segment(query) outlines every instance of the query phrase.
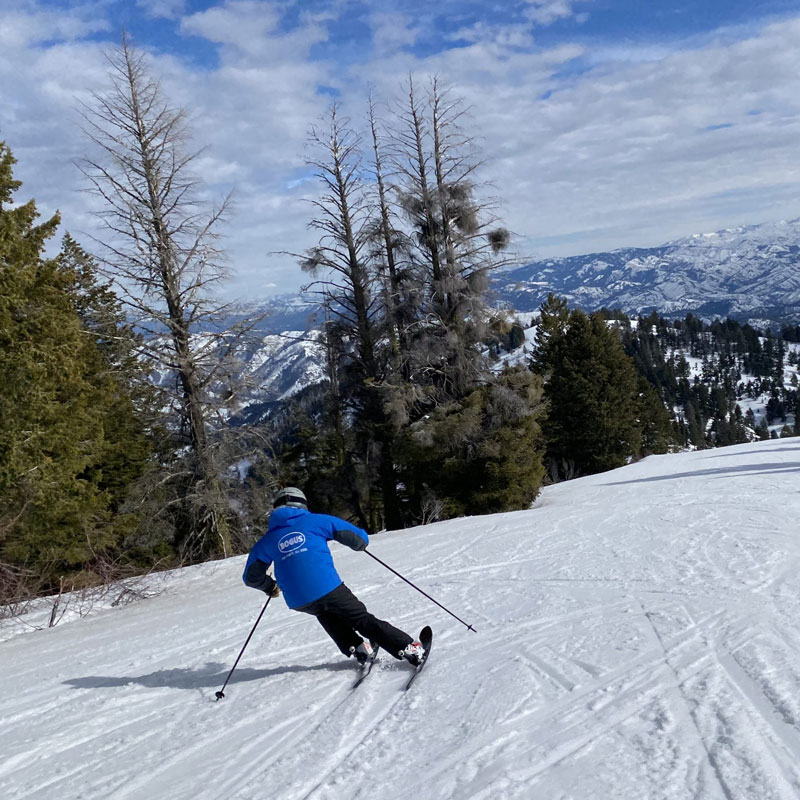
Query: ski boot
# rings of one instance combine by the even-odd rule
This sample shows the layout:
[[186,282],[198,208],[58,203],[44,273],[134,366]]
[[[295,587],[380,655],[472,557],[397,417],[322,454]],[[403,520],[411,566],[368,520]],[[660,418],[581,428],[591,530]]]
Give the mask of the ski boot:
[[370,642],[364,639],[359,646],[350,648],[352,656],[354,655],[359,664],[363,666],[374,657],[374,649]]
[[419,642],[411,642],[404,650],[400,651],[399,656],[406,659],[412,666],[416,667],[422,662],[425,651],[423,645]]

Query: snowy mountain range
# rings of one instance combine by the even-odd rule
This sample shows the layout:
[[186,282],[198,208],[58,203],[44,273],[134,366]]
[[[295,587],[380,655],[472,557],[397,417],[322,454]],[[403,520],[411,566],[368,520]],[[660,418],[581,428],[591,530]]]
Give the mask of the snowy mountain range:
[[[669,317],[681,317],[690,312],[708,320],[719,315],[766,325],[800,322],[800,219],[697,234],[655,248],[630,248],[601,253],[538,261],[494,275],[492,283],[492,302],[520,313],[536,311],[551,291],[568,299],[570,305],[590,311],[602,308],[620,308],[628,314],[644,314],[654,311]],[[284,294],[238,307],[230,322],[265,315],[255,328],[259,337],[246,357],[249,372],[266,391],[255,391],[250,398],[260,409],[321,378],[322,351],[317,332],[320,316],[319,305],[312,299],[296,294]]]
[[[492,298],[495,303],[521,312],[537,310],[550,291],[567,298],[571,305],[589,311],[601,308],[619,308],[630,314],[646,314],[653,311],[672,318],[691,312],[708,319],[718,316],[730,316],[738,320],[796,324],[800,319],[800,219],[696,234],[652,248],[623,248],[614,251],[534,261],[493,275]],[[242,313],[268,312],[265,322],[271,333],[287,329],[289,320],[293,330],[315,325],[315,302],[290,293],[266,299],[241,309]]]
[[630,314],[644,314],[655,311],[665,316],[682,316],[690,312],[702,317],[727,316],[743,321],[753,319],[763,323],[797,322],[800,317],[800,219],[743,227],[691,236],[653,248],[630,248],[601,253],[537,261],[496,276],[493,286],[498,301],[517,311],[535,311],[551,291],[566,298],[570,304],[590,311],[602,308],[619,308]]
[[114,607],[114,592],[92,604],[66,605],[60,624],[48,629],[51,600],[0,627],[0,795],[7,800],[365,800],[377,797],[413,797],[428,800],[589,800],[687,800],[787,800],[800,797],[800,512],[798,439],[787,439],[649,458],[621,469],[546,487],[531,510],[459,519],[371,537],[370,551],[473,626],[474,634],[367,555],[331,545],[340,575],[374,613],[413,633],[429,623],[436,633],[430,662],[408,694],[402,691],[409,667],[384,653],[364,685],[351,692],[356,672],[310,616],[288,610],[281,597],[271,602],[218,703],[214,701],[264,603],[264,596],[241,585],[242,556],[162,574],[150,599]]

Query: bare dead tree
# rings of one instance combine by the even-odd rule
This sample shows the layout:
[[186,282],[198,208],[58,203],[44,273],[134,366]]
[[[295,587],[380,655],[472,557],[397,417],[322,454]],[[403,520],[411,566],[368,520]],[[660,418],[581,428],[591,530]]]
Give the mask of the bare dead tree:
[[[477,186],[473,176],[481,165],[474,137],[466,135],[461,123],[469,118],[461,97],[454,97],[449,89],[441,89],[438,78],[434,77],[431,82],[429,98],[436,190],[436,204],[446,265],[445,280],[449,285],[447,309],[448,318],[452,320],[473,314],[473,309],[468,306],[459,309],[459,297],[482,299],[489,271],[511,263],[504,255],[510,241],[509,231],[499,224],[491,200],[478,201],[475,196]],[[470,282],[475,283],[477,291],[463,291]]]
[[[479,455],[477,446],[494,435],[492,413],[501,392],[489,393],[495,381],[485,350],[489,329],[485,299],[488,271],[501,264],[509,232],[495,225],[490,203],[475,199],[473,174],[479,165],[472,139],[460,129],[466,112],[433,81],[425,98],[419,99],[409,78],[407,102],[385,126],[378,121],[375,103],[370,101],[368,120],[372,147],[370,163],[362,157],[361,139],[334,106],[326,126],[312,129],[310,140],[318,155],[311,161],[322,186],[309,227],[319,233],[319,244],[297,259],[316,280],[310,287],[321,294],[325,309],[331,403],[337,406],[328,427],[337,433],[337,456],[345,480],[355,481],[355,464],[362,486],[373,464],[379,468],[382,509],[387,527],[453,511],[442,498],[451,496],[456,473],[495,457],[488,450]],[[366,507],[374,510],[372,485]],[[354,496],[350,505],[359,509],[362,498]],[[442,464],[426,474],[425,465]],[[307,464],[317,456],[311,449]]]
[[320,234],[319,243],[302,260],[302,268],[318,277],[312,286],[321,293],[328,318],[328,332],[340,343],[337,349],[339,393],[356,415],[362,461],[368,465],[374,452],[379,471],[384,514],[390,528],[400,525],[391,444],[392,436],[383,404],[382,388],[389,369],[391,319],[383,299],[381,276],[372,257],[375,222],[374,206],[369,188],[364,185],[361,140],[335,105],[330,110],[325,128],[311,127],[310,144],[317,155],[310,161],[324,189],[320,198],[312,201],[316,214],[308,226]]
[[405,234],[396,223],[384,174],[383,142],[379,133],[379,125],[374,99],[370,96],[368,117],[372,139],[373,167],[377,200],[378,218],[375,222],[374,235],[376,246],[373,254],[383,277],[386,310],[389,323],[388,327],[396,369],[405,372],[408,347],[407,325],[413,318],[416,302],[414,283],[408,281],[409,269],[402,266],[400,259],[408,248]]
[[361,139],[349,126],[349,121],[341,119],[337,107],[333,105],[329,114],[329,129],[323,130],[313,126],[309,136],[311,147],[322,155],[308,162],[315,170],[324,190],[320,199],[312,201],[317,213],[308,226],[320,233],[320,242],[310,252],[302,266],[307,271],[318,275],[327,271],[326,277],[315,284],[322,295],[325,304],[342,324],[352,331],[361,368],[368,377],[378,377],[375,351],[380,305],[375,297],[376,277],[369,265],[369,227],[371,212],[368,196],[361,178]]
[[478,200],[475,174],[481,164],[475,140],[464,129],[468,121],[468,111],[461,100],[440,87],[438,79],[433,78],[425,97],[420,99],[415,89],[413,78],[409,77],[405,103],[396,113],[396,122],[389,145],[398,201],[415,242],[414,258],[418,263],[427,283],[427,304],[422,309],[419,335],[426,339],[426,345],[412,347],[417,355],[415,373],[420,381],[437,385],[445,397],[459,396],[486,378],[487,366],[480,354],[480,343],[486,334],[488,317],[485,301],[489,272],[509,262],[504,253],[510,238],[508,231],[497,223],[493,202],[489,199]]
[[233,382],[244,328],[222,329],[220,323],[229,307],[215,299],[213,290],[226,276],[217,230],[229,206],[229,195],[214,209],[200,199],[200,184],[191,169],[199,151],[191,149],[185,111],[168,105],[158,81],[150,73],[145,58],[124,36],[120,47],[108,56],[110,87],[81,108],[85,131],[97,151],[78,164],[104,206],[99,213],[108,231],[101,244],[100,264],[105,274],[111,278],[135,325],[145,333],[140,351],[156,370],[175,379],[161,381],[162,406],[170,410],[176,449],[188,453],[181,472],[174,474],[179,496],[174,500],[179,540],[186,558],[231,554],[230,512],[216,453],[216,423],[227,403],[235,402],[239,389]]
[[418,248],[424,253],[423,262],[429,269],[429,282],[439,303],[441,299],[436,288],[441,280],[441,246],[438,234],[438,225],[434,205],[434,195],[431,184],[431,168],[428,142],[429,129],[425,119],[425,108],[416,95],[413,78],[409,76],[406,106],[396,112],[397,122],[390,145],[394,171],[398,179],[395,187],[400,205],[416,235]]

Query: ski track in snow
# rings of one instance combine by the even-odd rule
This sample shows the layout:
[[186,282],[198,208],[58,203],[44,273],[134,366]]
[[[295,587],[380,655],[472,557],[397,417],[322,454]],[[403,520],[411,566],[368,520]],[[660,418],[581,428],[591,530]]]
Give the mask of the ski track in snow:
[[529,511],[461,519],[373,537],[371,550],[478,629],[473,634],[372,560],[334,545],[339,573],[374,612],[415,634],[427,622],[436,632],[435,649],[423,676],[405,693],[409,668],[384,653],[360,689],[350,691],[357,674],[311,618],[288,611],[280,600],[271,604],[219,703],[213,700],[260,610],[261,596],[240,585],[241,557],[172,574],[158,597],[26,634],[6,629],[0,657],[0,795],[7,800],[141,800],[362,799],[387,793],[436,800],[543,798],[550,800],[798,800],[800,794],[800,445],[788,439],[648,459],[620,470],[548,487]]

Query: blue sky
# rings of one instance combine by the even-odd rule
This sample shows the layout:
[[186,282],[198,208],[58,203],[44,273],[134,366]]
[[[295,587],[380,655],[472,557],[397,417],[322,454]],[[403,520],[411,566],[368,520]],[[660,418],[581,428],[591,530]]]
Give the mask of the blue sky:
[[[469,40],[457,35],[479,24],[494,26],[520,25],[535,28],[536,46],[547,47],[566,42],[580,42],[589,48],[623,44],[674,43],[720,35],[725,30],[794,16],[798,11],[797,0],[648,0],[557,0],[538,4],[519,0],[507,2],[484,2],[480,0],[440,0],[434,3],[411,0],[381,4],[360,1],[304,0],[297,2],[262,3],[282,9],[278,30],[287,33],[298,28],[308,15],[332,14],[326,25],[330,38],[313,48],[311,58],[367,62],[374,54],[370,16],[377,9],[389,10],[406,18],[409,25],[421,28],[415,40],[405,48],[419,57],[464,46]],[[99,40],[113,39],[117,28],[125,27],[143,45],[178,54],[207,69],[219,66],[218,51],[207,39],[181,32],[181,20],[226,4],[210,0],[109,0],[96,4],[107,25],[93,37]],[[89,11],[93,4],[68,0],[42,0],[35,6],[64,13]],[[539,10],[541,22],[537,24],[530,14]],[[9,7],[21,5],[17,0],[5,0]]]
[[438,75],[472,105],[474,131],[484,144],[485,178],[492,180],[521,256],[531,258],[660,243],[689,233],[800,215],[798,143],[800,139],[800,8],[797,1],[573,0],[453,1],[299,0],[0,0],[0,79],[5,90],[0,110],[0,134],[14,150],[25,197],[33,195],[44,212],[60,208],[66,228],[78,235],[97,232],[91,205],[72,160],[88,149],[76,121],[75,103],[105,85],[103,50],[115,44],[123,27],[146,52],[170,99],[190,111],[195,139],[209,148],[197,166],[215,198],[234,188],[235,207],[228,221],[226,242],[235,276],[230,293],[250,296],[298,288],[304,277],[290,260],[269,254],[279,250],[301,251],[313,243],[306,227],[312,190],[304,164],[306,131],[336,96],[354,120],[362,120],[368,90],[386,99],[399,95],[403,75]]

